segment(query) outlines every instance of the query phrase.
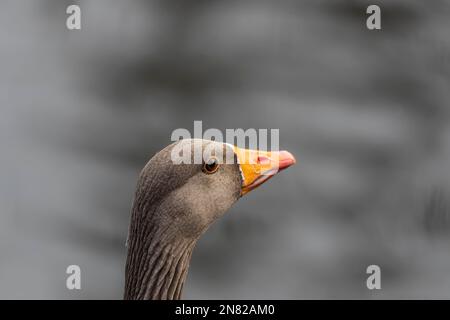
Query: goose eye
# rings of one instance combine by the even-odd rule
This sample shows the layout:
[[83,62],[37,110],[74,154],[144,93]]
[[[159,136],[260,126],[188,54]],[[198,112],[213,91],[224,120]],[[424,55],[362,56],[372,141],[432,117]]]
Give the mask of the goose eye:
[[219,168],[219,164],[217,160],[218,159],[212,158],[205,163],[204,162],[203,168],[203,172],[209,174],[215,173],[218,169]]

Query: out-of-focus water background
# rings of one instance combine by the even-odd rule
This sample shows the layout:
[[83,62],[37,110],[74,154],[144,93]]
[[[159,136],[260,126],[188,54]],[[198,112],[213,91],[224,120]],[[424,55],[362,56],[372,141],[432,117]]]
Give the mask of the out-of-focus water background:
[[[446,1],[376,1],[381,8],[382,31],[368,31],[365,11],[371,1],[265,1],[198,1],[98,0],[94,1],[2,0],[0,12],[0,298],[121,298],[123,291],[126,237],[132,198],[139,171],[153,154],[170,143],[171,132],[178,127],[193,130],[193,120],[203,120],[203,128],[280,128],[280,147],[293,152],[299,163],[243,198],[200,239],[193,256],[184,298],[278,298],[450,298],[450,207],[448,201],[450,146],[450,3]],[[66,7],[78,3],[82,11],[82,30],[66,30]],[[366,268],[373,263],[381,266],[381,290],[366,289]],[[67,265],[80,265],[82,290],[66,290]]]

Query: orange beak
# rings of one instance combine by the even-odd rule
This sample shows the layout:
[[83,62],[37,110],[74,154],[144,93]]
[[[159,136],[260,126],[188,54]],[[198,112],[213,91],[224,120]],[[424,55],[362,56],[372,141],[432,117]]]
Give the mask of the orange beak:
[[296,163],[296,160],[292,154],[287,151],[275,151],[269,152],[256,150],[242,149],[234,146],[234,148],[240,167],[243,179],[242,184],[241,195],[243,195],[254,189],[269,179],[280,171],[285,169]]

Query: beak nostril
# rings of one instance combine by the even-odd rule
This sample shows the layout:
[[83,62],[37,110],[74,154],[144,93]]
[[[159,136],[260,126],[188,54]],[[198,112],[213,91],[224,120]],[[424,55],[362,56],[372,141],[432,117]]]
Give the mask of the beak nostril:
[[265,165],[270,163],[270,159],[268,157],[264,156],[258,156],[257,158],[257,162],[260,164]]

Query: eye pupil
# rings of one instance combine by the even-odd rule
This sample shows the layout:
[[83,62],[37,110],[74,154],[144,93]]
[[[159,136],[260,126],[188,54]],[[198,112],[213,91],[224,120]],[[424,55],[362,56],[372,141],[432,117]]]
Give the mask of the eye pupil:
[[205,163],[203,167],[203,171],[210,174],[216,172],[218,168],[218,163],[216,159],[211,159],[206,163]]

